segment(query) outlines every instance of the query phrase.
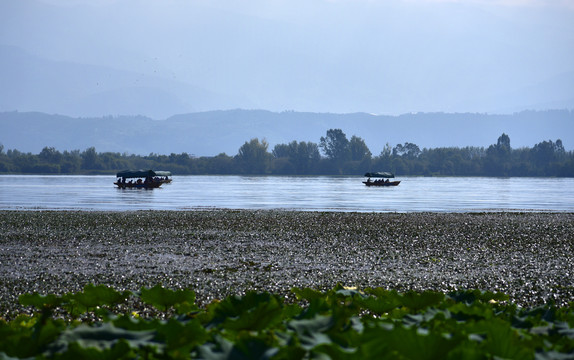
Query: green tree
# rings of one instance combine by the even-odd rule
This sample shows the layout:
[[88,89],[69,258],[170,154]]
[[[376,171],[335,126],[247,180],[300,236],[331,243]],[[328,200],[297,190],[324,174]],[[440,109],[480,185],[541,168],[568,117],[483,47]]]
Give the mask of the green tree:
[[320,154],[317,144],[310,142],[299,142],[293,141],[288,144],[277,144],[274,148],[272,152],[274,159],[274,172],[282,174],[306,174],[310,173],[320,159]]
[[306,174],[311,172],[316,166],[320,160],[320,155],[319,148],[317,144],[312,142],[298,142],[297,149],[295,157],[295,164],[298,174]]
[[263,174],[267,173],[269,168],[271,155],[267,152],[268,144],[264,138],[260,143],[258,138],[250,139],[250,142],[245,142],[240,148],[235,158],[241,172],[248,174]]
[[207,169],[206,169],[208,173],[217,174],[232,174],[236,172],[234,164],[233,157],[229,156],[225,153],[221,153],[216,156],[210,159]]
[[331,129],[326,132],[326,137],[321,137],[319,146],[323,151],[323,152],[330,160],[334,162],[340,173],[341,167],[344,162],[350,158],[349,145],[349,141],[346,136],[344,132],[340,129]]
[[388,142],[387,142],[385,146],[381,152],[379,156],[380,157],[387,160],[391,158],[392,154],[392,148]]
[[564,158],[565,152],[562,142],[559,138],[555,143],[550,140],[548,141],[544,141],[535,145],[530,151],[532,160],[538,165],[544,165]]
[[501,176],[510,176],[511,160],[511,152],[510,139],[507,134],[503,133],[498,139],[496,145],[490,145],[486,152],[485,167],[484,169],[488,175]]
[[87,149],[81,154],[82,160],[82,169],[87,170],[97,170],[101,169],[101,165],[99,161],[98,155],[95,149],[95,147],[91,147]]
[[397,156],[404,157],[408,159],[413,159],[419,157],[422,153],[420,149],[417,145],[413,143],[405,142],[404,145],[398,144],[393,148],[393,156]]
[[272,152],[273,157],[277,159],[282,158],[289,158],[293,157],[293,143],[297,144],[294,140],[292,143],[288,144],[276,144],[273,149]]
[[71,174],[79,172],[81,168],[82,163],[82,159],[79,150],[74,150],[70,152],[65,150],[62,154],[61,172],[67,174]]
[[370,160],[372,156],[371,152],[362,138],[353,135],[350,140],[348,146],[350,153],[350,157],[352,161],[359,161]]
[[47,163],[51,163],[56,164],[61,162],[62,158],[62,154],[53,147],[44,147],[38,156],[41,162]]

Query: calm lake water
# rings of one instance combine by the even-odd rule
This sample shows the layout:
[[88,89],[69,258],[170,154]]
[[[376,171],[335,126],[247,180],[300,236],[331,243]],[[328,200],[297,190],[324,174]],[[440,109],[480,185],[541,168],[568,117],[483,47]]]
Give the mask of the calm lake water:
[[402,177],[400,186],[381,188],[363,186],[363,177],[330,177],[226,176],[174,176],[174,182],[153,190],[117,189],[113,184],[115,176],[17,176],[5,175],[0,177],[0,209],[7,210],[111,210],[115,211],[152,209],[159,210],[185,210],[219,208],[242,209],[286,209],[316,211],[401,212],[418,212],[543,211],[574,212],[574,178],[538,178]]

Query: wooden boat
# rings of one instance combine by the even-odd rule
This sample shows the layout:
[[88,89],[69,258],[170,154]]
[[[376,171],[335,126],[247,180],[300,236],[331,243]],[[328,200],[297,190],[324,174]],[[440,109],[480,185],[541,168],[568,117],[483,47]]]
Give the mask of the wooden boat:
[[167,171],[155,171],[156,176],[154,179],[157,177],[162,184],[168,184],[172,182],[172,179],[169,177],[172,176],[171,172]]
[[[142,189],[151,189],[160,187],[164,182],[158,175],[159,172],[155,172],[152,170],[126,170],[117,173],[116,175],[118,179],[114,183],[118,188],[123,189],[133,188]],[[129,180],[129,181],[125,179],[138,179],[136,180]]]
[[389,181],[387,180],[385,181],[381,179],[382,180],[368,181],[363,181],[363,183],[367,186],[397,186],[402,181]]
[[[401,181],[389,181],[389,178],[393,178],[396,176],[389,172],[368,172],[363,176],[368,177],[368,180],[363,182],[367,187],[374,186],[384,187],[389,186],[395,186],[399,185]],[[371,177],[380,179],[372,181]]]

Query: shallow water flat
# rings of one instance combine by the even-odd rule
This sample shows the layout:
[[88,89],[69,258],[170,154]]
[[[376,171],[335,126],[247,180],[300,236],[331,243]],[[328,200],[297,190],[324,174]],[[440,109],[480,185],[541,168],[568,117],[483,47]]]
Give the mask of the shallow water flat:
[[574,212],[574,178],[504,178],[448,177],[440,178],[410,177],[396,178],[402,182],[396,187],[367,187],[362,184],[363,178],[355,176],[327,177],[241,176],[174,176],[174,182],[153,190],[129,189],[116,189],[113,184],[114,176],[22,176],[2,175],[0,179],[0,210],[100,210],[113,211],[136,210],[188,210],[210,208],[249,209],[283,209],[313,211],[404,212],[546,211]]

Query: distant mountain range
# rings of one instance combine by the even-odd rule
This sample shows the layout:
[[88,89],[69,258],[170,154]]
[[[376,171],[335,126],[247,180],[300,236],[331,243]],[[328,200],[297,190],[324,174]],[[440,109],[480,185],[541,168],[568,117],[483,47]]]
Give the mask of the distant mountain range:
[[224,103],[235,104],[233,100],[207,90],[173,80],[150,76],[140,73],[113,69],[108,67],[50,60],[32,55],[17,47],[0,45],[0,107],[0,111],[18,110],[23,111],[39,111],[49,113],[62,113],[73,116],[104,116],[110,114],[144,115],[156,119],[163,119],[172,114],[217,108],[221,108]]
[[526,110],[574,109],[574,10],[563,1],[356,1],[308,0],[275,1],[271,6],[268,0],[173,1],[139,0],[128,1],[0,0],[0,111],[40,112],[74,117],[143,116],[162,121],[173,115],[217,110],[262,109],[277,112],[292,110],[303,112],[346,114],[360,112],[390,115],[419,112],[512,114]]
[[[33,55],[17,47],[0,45],[0,111],[34,111],[63,114],[76,117],[116,115],[145,116],[155,119],[165,119],[174,114],[209,111],[214,109],[261,108],[259,102],[249,100],[242,92],[232,93],[217,92],[207,88],[170,78],[150,75],[141,72],[120,70],[104,66],[52,60]],[[562,94],[574,94],[574,72],[568,72],[529,87],[476,97],[465,95],[465,103],[457,107],[473,109],[482,107],[476,104],[489,104],[486,111],[505,114],[529,109],[542,110],[551,109],[574,108],[574,95],[566,96]],[[399,95],[409,92],[396,83],[393,99],[397,105],[412,95],[400,97]],[[363,103],[359,108],[371,108],[373,104]],[[405,106],[388,106],[388,110],[396,110]],[[337,97],[333,97],[326,102],[337,103]],[[432,95],[433,89],[428,89],[427,93]],[[369,97],[365,95],[361,101],[365,101]],[[301,95],[292,94],[294,98]],[[339,108],[333,104],[332,108]]]
[[229,110],[189,113],[170,117],[165,120],[155,120],[141,116],[79,118],[35,112],[0,112],[0,144],[4,145],[4,150],[13,149],[25,152],[39,153],[45,146],[53,147],[60,151],[69,150],[82,150],[94,146],[98,152],[114,152],[144,155],[151,154],[186,153],[197,156],[214,156],[220,153],[235,155],[241,146],[252,138],[267,139],[270,152],[274,145],[296,141],[309,141],[318,143],[329,129],[342,129],[349,139],[353,135],[363,138],[373,155],[378,155],[387,143],[393,146],[407,142],[415,143],[421,148],[478,146],[485,147],[495,143],[502,133],[509,134],[512,148],[531,147],[542,141],[561,139],[567,151],[574,149],[574,110],[527,111],[508,115],[498,115],[463,113],[421,113],[396,116],[380,116],[363,113],[344,114],[288,112],[279,113],[260,110]]

